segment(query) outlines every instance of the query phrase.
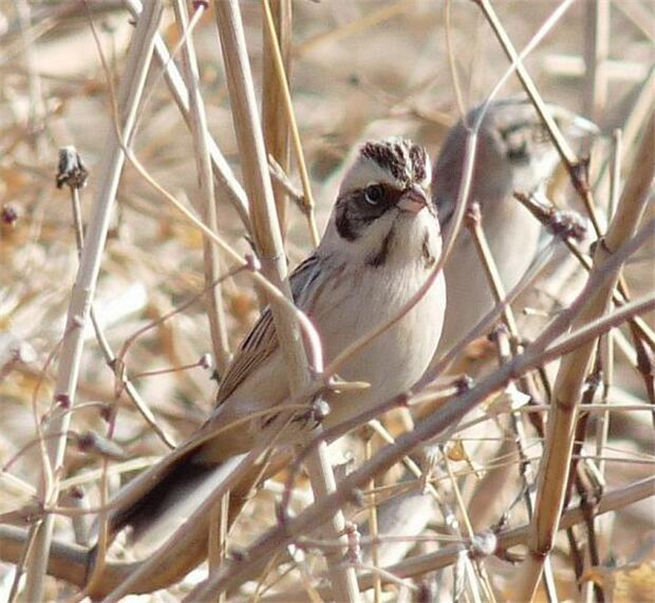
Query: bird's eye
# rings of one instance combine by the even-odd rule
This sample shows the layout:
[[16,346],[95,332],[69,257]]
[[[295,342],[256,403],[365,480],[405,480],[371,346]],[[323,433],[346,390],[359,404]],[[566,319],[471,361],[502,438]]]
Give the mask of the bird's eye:
[[365,192],[365,199],[368,204],[375,206],[381,201],[384,195],[384,191],[382,186],[378,184],[374,184],[366,187]]

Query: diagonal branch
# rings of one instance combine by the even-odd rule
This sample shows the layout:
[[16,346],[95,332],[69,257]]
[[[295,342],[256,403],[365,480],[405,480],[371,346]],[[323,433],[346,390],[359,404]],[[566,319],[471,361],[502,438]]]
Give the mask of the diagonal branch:
[[[521,583],[519,600],[531,600],[539,583],[544,560],[551,550],[563,507],[568,474],[571,466],[571,456],[574,440],[578,406],[595,344],[593,338],[564,357],[558,373],[553,394],[553,408],[550,414],[547,429],[546,447],[539,474],[537,501],[530,542],[530,555],[521,569]],[[613,289],[618,281],[621,264],[608,268],[609,261],[619,247],[633,238],[646,206],[651,183],[655,174],[655,112],[653,112],[643,137],[636,161],[607,234],[597,247],[594,256],[594,265],[589,277],[591,281],[597,274],[604,273],[609,276],[602,285],[592,291],[588,300],[574,324],[574,329],[590,322],[604,314],[611,300]]]

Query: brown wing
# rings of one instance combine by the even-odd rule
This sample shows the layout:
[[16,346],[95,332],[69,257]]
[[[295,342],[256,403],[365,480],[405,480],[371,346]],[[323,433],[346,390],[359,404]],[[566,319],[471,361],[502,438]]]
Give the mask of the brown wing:
[[[262,313],[250,332],[241,343],[221,383],[217,396],[216,406],[220,405],[232,394],[248,375],[266,361],[278,348],[278,343],[272,315],[270,309],[266,308]],[[290,277],[290,284],[294,302],[298,303],[309,284],[318,276],[319,257],[314,254],[301,263],[293,272]]]

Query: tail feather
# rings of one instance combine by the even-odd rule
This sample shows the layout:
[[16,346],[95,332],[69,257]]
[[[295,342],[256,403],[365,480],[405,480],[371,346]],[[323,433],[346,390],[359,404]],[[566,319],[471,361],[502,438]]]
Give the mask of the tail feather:
[[137,538],[157,522],[179,502],[191,492],[200,486],[210,474],[216,470],[216,466],[208,465],[200,461],[195,461],[193,457],[187,458],[183,456],[167,466],[165,474],[156,476],[152,481],[148,480],[148,472],[141,478],[136,478],[145,483],[137,484],[145,488],[134,501],[122,506],[118,506],[112,513],[109,519],[109,533],[113,536],[128,526],[132,528],[133,538]]
[[[172,511],[187,517],[234,468],[244,456],[238,455],[226,460],[219,465],[202,464],[196,449],[178,454],[174,453],[129,483],[114,501],[115,509],[109,518],[109,536],[111,541],[124,527],[132,526],[138,535],[153,528],[162,542],[173,533],[174,529],[166,525],[165,516]],[[161,571],[150,573],[134,586],[131,593],[145,593],[164,588],[178,581],[205,558],[207,553],[208,517],[194,523],[191,530],[185,530],[172,546],[166,546],[166,556],[161,562]],[[290,462],[291,450],[285,450],[274,456],[263,475],[261,465],[254,464],[230,493],[228,525],[232,524],[249,498],[256,484],[278,472]],[[116,586],[116,574],[106,567],[104,574],[89,594],[93,599],[102,598]],[[98,548],[93,547],[89,554],[87,575],[91,575]]]

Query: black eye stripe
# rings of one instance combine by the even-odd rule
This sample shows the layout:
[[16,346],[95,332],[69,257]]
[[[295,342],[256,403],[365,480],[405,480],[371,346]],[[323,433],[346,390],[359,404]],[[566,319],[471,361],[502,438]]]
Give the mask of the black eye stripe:
[[371,186],[353,190],[339,198],[337,202],[335,221],[338,232],[344,239],[352,241],[357,239],[368,225],[378,219],[396,204],[403,192],[388,184],[379,183],[374,185],[380,189],[381,197],[377,203],[373,204],[366,200],[367,191]]
[[387,209],[396,203],[402,194],[402,191],[390,185],[382,183],[378,183],[367,186],[365,189],[359,189],[354,193],[358,194],[360,200],[368,205],[373,205],[367,199],[367,195],[372,191],[369,189],[376,189],[376,193],[379,197],[375,206],[383,206],[385,210]]

